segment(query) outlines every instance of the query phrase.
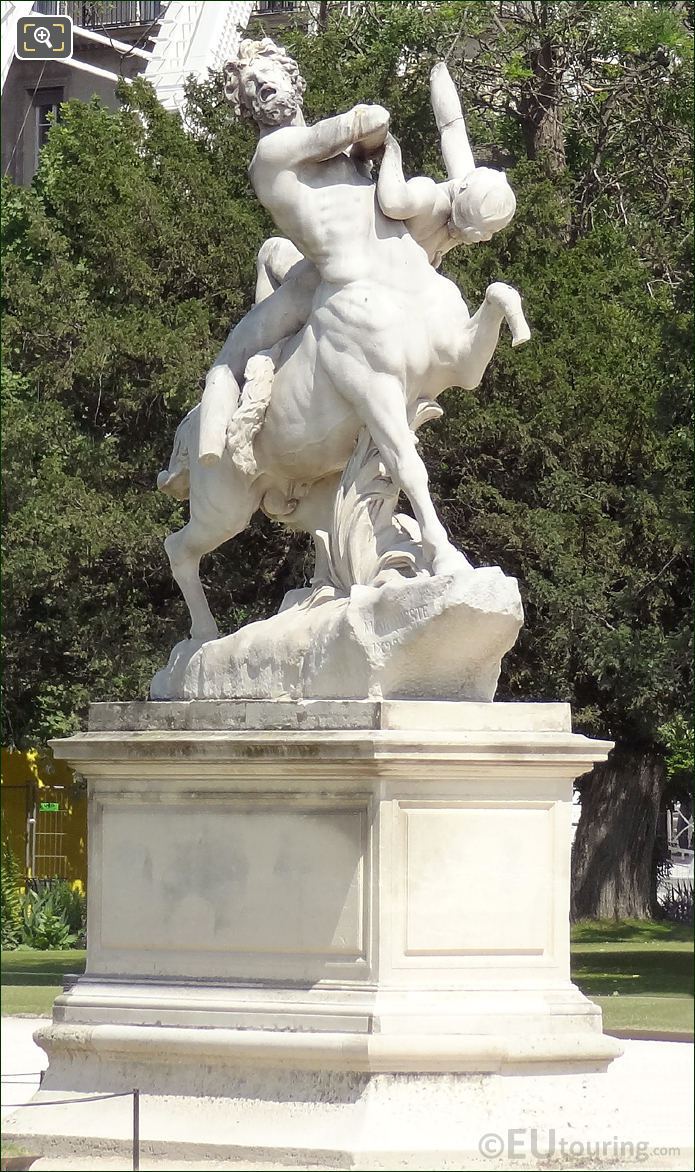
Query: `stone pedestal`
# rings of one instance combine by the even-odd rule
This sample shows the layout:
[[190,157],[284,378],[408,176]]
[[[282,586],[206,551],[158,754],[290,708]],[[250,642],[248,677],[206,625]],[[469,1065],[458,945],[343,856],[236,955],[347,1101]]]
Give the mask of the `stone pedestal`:
[[[603,1070],[620,1048],[601,1032],[601,1013],[569,981],[569,906],[571,781],[607,755],[611,745],[571,733],[568,705],[406,702],[192,702],[93,705],[89,732],[54,744],[54,751],[87,777],[90,791],[88,972],[65,989],[40,1040],[51,1060],[41,1094],[45,1097],[140,1087],[143,1139],[173,1156],[185,1150],[333,1166],[387,1167],[397,1157],[404,1167],[466,1166],[482,1134],[514,1125],[522,1102],[528,1119],[567,1099],[567,1080]],[[75,1111],[96,1140],[117,1142],[91,1123],[95,1114],[76,1106],[23,1112],[34,1129],[49,1116],[53,1135],[76,1136]]]

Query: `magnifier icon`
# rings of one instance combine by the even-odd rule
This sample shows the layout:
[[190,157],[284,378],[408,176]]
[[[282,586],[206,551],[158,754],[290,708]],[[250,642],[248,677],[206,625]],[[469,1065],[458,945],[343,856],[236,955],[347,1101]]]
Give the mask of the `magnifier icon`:
[[45,45],[52,50],[52,45],[50,39],[50,30],[44,27],[39,27],[35,30],[34,37],[37,43]]

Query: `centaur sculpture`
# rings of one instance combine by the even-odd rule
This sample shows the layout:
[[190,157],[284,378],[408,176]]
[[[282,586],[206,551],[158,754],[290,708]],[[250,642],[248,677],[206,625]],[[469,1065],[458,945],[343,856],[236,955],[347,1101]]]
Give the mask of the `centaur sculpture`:
[[[345,502],[345,476],[361,432],[361,459],[378,468],[375,483],[390,483],[393,505],[401,488],[410,501],[418,526],[405,520],[409,536],[419,545],[416,572],[436,579],[477,573],[449,540],[431,501],[426,469],[418,453],[414,431],[421,421],[441,413],[434,401],[448,386],[477,387],[493,354],[505,318],[515,346],[530,337],[518,293],[507,284],[493,283],[473,318],[456,286],[436,271],[443,254],[457,243],[485,240],[510,221],[515,198],[501,173],[475,167],[456,90],[443,63],[432,71],[432,98],[449,179],[441,185],[425,178],[404,180],[398,145],[389,132],[389,112],[379,105],[359,105],[347,112],[306,127],[301,111],[304,82],[294,61],[269,40],[241,42],[237,58],[226,65],[226,91],[237,112],[255,119],[261,134],[249,171],[255,192],[284,236],[267,241],[259,253],[257,303],[231,332],[208,375],[202,403],[188,415],[178,430],[169,471],[159,474],[159,488],[190,500],[190,522],[165,540],[171,567],[191,612],[191,639],[198,645],[219,636],[199,579],[199,558],[245,529],[256,509],[314,535],[320,545],[315,585],[333,579],[325,566],[336,521],[336,498]],[[373,157],[382,158],[378,183],[370,175]]]

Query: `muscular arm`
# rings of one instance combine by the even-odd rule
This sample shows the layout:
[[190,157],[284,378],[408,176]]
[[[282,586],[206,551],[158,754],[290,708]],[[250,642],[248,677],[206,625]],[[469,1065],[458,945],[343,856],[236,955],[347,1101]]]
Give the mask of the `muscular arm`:
[[259,142],[257,153],[260,159],[276,165],[293,166],[303,162],[319,162],[332,158],[356,144],[360,144],[362,155],[377,150],[383,145],[388,129],[390,115],[386,109],[377,105],[358,105],[348,112],[322,121],[310,127],[287,127],[271,132]]
[[434,213],[436,198],[436,184],[431,179],[424,177],[417,177],[408,181],[404,177],[400,147],[397,140],[389,133],[386,138],[383,158],[381,163],[377,185],[377,197],[383,213],[390,218],[397,220],[407,220],[417,215]]
[[430,78],[431,100],[438,128],[440,132],[442,153],[449,179],[461,179],[475,168],[475,164],[467,133],[460,100],[452,79],[444,62],[440,62],[432,68]]

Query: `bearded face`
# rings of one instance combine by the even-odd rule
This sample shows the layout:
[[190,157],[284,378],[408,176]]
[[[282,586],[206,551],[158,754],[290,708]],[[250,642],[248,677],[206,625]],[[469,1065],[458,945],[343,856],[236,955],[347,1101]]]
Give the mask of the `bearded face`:
[[298,97],[287,72],[279,62],[259,59],[244,71],[241,81],[244,97],[253,117],[259,124],[274,126],[288,122],[296,113],[299,106]]
[[228,77],[228,95],[240,114],[253,118],[259,126],[280,126],[291,122],[301,105],[301,93],[304,85],[298,84],[298,77],[293,77],[281,60],[260,56],[246,64],[235,67],[235,62],[227,65]]
[[237,55],[224,66],[225,92],[237,115],[253,118],[260,127],[272,127],[290,124],[301,107],[305,84],[296,61],[287,54],[285,50],[266,37],[259,41],[241,40]]

